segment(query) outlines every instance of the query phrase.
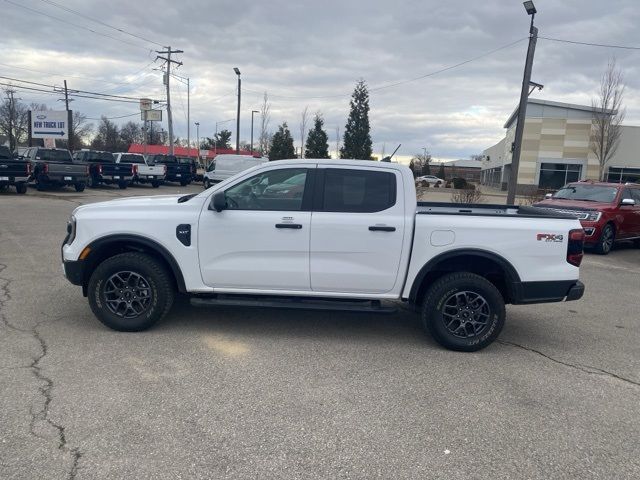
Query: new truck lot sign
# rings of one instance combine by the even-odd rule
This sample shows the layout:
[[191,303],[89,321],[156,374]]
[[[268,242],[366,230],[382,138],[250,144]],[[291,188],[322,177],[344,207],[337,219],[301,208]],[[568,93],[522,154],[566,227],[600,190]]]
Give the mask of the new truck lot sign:
[[45,138],[68,139],[68,111],[30,111],[31,131],[31,138]]

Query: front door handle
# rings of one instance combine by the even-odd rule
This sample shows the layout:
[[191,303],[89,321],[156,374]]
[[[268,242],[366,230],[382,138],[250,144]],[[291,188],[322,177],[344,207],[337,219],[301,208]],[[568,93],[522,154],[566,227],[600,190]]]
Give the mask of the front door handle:
[[396,227],[386,226],[373,225],[375,226],[370,226],[367,228],[371,231],[378,231],[391,232],[396,231]]
[[303,225],[299,224],[287,223],[278,223],[280,224],[276,224],[275,227],[281,229],[301,229]]

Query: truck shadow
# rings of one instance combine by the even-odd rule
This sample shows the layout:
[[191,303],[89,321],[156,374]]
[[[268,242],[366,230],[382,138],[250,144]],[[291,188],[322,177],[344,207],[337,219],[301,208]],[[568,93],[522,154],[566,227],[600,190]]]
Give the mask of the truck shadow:
[[422,343],[426,342],[436,347],[435,342],[423,332],[417,313],[403,310],[388,314],[281,309],[277,308],[217,307],[199,308],[191,306],[188,300],[180,299],[169,314],[155,328],[165,332],[178,331],[183,332],[191,330],[200,333],[213,333],[237,337],[308,338],[339,339],[377,341],[384,343]]

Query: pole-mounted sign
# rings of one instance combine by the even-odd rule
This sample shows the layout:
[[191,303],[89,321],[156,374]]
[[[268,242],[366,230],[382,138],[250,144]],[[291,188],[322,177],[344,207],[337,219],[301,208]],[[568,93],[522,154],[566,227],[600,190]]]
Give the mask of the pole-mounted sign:
[[68,114],[67,110],[61,111],[45,110],[47,111],[30,111],[30,122],[31,138],[45,138],[68,139]]
[[141,98],[143,99],[140,99],[140,110],[143,111],[151,110],[152,108],[153,103],[152,99],[145,98]]

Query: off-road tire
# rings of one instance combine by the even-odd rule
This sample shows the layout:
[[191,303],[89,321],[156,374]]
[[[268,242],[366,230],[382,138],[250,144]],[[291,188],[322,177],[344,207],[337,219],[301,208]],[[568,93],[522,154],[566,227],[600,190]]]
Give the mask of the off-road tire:
[[[175,289],[172,276],[163,265],[151,256],[141,253],[122,253],[109,258],[98,265],[92,274],[88,286],[88,297],[90,306],[93,312],[102,323],[112,329],[119,331],[134,332],[149,329],[168,313],[173,303],[175,295]],[[110,278],[119,272],[130,272],[142,277],[148,286],[150,294],[150,300],[147,308],[134,318],[126,318],[113,312],[107,304],[105,291]]]
[[76,192],[83,192],[85,189],[85,184],[83,183],[77,183],[73,185],[75,186],[74,187]]
[[[426,292],[423,300],[421,318],[424,329],[441,345],[452,350],[470,352],[479,350],[491,344],[499,335],[504,325],[506,314],[504,300],[498,289],[490,282],[481,276],[467,272],[458,272],[444,275],[433,284]],[[457,315],[451,313],[451,300],[466,296],[463,292],[468,292],[478,296],[486,306],[485,314],[486,318],[485,325],[477,330],[465,321],[464,325],[473,330],[470,335],[466,327],[458,320],[452,320],[448,325],[446,321]],[[474,309],[462,309],[459,315],[472,315],[466,319],[474,322]],[[456,335],[452,331],[457,321],[463,331]],[[464,338],[459,335],[468,335]]]

